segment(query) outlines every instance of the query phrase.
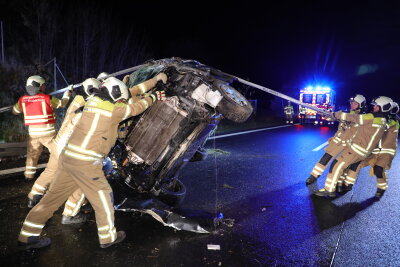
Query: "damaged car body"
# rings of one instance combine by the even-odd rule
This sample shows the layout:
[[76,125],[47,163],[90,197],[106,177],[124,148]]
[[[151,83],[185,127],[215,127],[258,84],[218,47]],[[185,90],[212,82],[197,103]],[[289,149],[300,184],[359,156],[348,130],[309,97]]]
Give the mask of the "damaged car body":
[[176,229],[204,233],[209,233],[195,221],[178,214],[176,210],[184,199],[186,192],[186,187],[179,179],[181,170],[188,162],[203,159],[205,155],[203,146],[209,136],[216,128],[219,122],[224,118],[237,122],[245,122],[253,111],[252,106],[246,98],[229,85],[234,81],[234,77],[193,60],[185,60],[177,58],[150,61],[143,67],[131,74],[126,86],[131,87],[147,80],[162,72],[166,73],[168,77],[167,84],[158,84],[166,92],[167,100],[157,102],[141,115],[124,121],[120,126],[119,138],[104,163],[104,170],[114,192],[114,202],[115,210],[127,212],[139,212],[149,214],[165,225]]

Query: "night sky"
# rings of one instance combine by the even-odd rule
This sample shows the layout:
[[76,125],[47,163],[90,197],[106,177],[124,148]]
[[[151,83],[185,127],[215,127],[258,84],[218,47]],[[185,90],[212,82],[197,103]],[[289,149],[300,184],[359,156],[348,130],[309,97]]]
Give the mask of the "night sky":
[[[171,6],[169,1],[159,4],[155,2],[136,3],[137,1],[130,3],[112,1],[103,3],[96,8],[112,14],[113,18],[110,28],[124,31],[133,30],[140,34],[146,41],[149,57],[158,59],[172,56],[195,59],[206,64],[297,98],[299,89],[310,84],[317,84],[327,85],[337,90],[338,101],[344,103],[352,95],[359,93],[363,94],[370,100],[373,96],[386,95],[400,101],[398,66],[400,61],[400,6],[386,1],[348,1],[342,4],[337,1],[266,1],[266,6],[245,1],[223,5],[198,1],[191,1],[181,5],[186,11],[179,11],[177,5]],[[94,1],[57,1],[64,11],[100,3]],[[4,9],[0,13],[5,21],[10,20],[10,14],[17,14],[11,19],[17,22],[19,9],[14,6],[10,10]],[[121,41],[118,37],[115,42]]]

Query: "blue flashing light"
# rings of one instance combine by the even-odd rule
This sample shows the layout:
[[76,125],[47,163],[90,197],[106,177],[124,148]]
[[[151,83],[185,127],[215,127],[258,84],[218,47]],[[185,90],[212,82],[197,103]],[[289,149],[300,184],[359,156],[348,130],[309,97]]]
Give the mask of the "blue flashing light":
[[323,91],[330,92],[331,90],[331,88],[326,86],[316,85],[318,86],[308,86],[305,88],[304,89],[304,90],[311,91]]

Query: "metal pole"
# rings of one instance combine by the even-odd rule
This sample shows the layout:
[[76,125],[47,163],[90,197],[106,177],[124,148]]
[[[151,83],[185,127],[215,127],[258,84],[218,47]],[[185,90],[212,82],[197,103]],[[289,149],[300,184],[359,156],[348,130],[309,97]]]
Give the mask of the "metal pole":
[[54,91],[58,90],[57,89],[57,70],[56,65],[57,67],[56,61],[56,57],[54,57],[53,67],[54,71]]
[[3,21],[1,21],[1,35],[2,51],[2,61],[3,65],[5,64],[4,49],[4,41],[3,26]]

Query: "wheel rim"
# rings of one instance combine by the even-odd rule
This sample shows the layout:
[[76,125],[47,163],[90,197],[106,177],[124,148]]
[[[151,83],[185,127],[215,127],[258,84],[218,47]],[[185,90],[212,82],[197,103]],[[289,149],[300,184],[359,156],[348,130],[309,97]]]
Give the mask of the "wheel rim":
[[228,97],[236,103],[242,106],[246,106],[247,104],[247,99],[237,91],[228,85],[224,84],[223,83],[220,87],[226,94]]

